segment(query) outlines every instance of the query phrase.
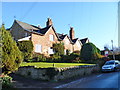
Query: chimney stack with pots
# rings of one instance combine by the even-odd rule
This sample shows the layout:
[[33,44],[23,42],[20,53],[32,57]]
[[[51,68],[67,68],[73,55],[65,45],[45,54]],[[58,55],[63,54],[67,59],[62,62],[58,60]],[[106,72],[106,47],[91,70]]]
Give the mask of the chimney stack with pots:
[[75,39],[75,35],[74,37],[75,33],[73,27],[70,27],[70,32],[69,30],[71,40]]
[[52,21],[49,17],[46,23],[47,28],[48,26],[52,25]]

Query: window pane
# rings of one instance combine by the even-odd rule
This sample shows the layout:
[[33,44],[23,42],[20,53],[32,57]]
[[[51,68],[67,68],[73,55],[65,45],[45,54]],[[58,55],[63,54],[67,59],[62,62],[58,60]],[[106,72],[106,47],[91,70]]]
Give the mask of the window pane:
[[54,54],[54,53],[53,49],[49,47],[48,50],[49,54]]
[[35,48],[35,52],[42,52],[42,46],[40,44],[36,44]]
[[53,35],[49,35],[50,41],[54,41],[54,36]]

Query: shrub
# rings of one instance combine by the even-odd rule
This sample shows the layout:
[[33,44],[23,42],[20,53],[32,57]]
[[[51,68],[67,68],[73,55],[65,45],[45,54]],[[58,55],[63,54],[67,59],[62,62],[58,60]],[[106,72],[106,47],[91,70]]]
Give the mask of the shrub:
[[60,56],[60,55],[64,55],[64,47],[63,43],[57,43],[53,44],[53,49],[55,53],[53,54]]
[[22,57],[21,53],[19,49],[16,44],[16,43],[12,38],[9,32],[6,31],[4,25],[2,25],[1,29],[0,27],[0,32],[2,40],[0,41],[2,44],[0,47],[2,47],[2,54],[1,52],[2,60],[2,72],[6,74],[14,71],[17,70],[20,65],[20,64],[22,61],[23,60]]
[[75,53],[71,53],[70,55],[66,55],[62,56],[62,61],[64,62],[71,63],[76,62],[80,62],[81,61],[79,57],[79,54]]
[[63,62],[61,60],[61,56],[55,55],[51,55],[53,56],[48,57],[46,61],[49,62]]
[[61,56],[55,55],[52,56],[53,62],[61,62]]
[[11,80],[12,82],[12,77],[6,75],[2,75],[0,76],[0,80],[2,83],[2,88],[12,88],[13,86]]
[[24,57],[25,62],[26,61],[32,58],[32,56],[33,46],[32,41],[21,41],[17,42],[17,44]]
[[80,59],[81,59],[87,62],[93,62],[93,60],[96,60],[102,57],[100,54],[100,50],[92,43],[87,43],[83,45],[81,49],[80,55]]
[[41,62],[45,62],[46,61],[46,57],[42,54],[38,53],[33,53],[33,61]]

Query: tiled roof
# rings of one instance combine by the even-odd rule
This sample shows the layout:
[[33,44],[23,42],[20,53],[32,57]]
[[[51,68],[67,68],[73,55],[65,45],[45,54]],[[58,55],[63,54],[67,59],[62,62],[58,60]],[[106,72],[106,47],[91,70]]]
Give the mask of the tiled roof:
[[41,28],[36,26],[25,23],[17,20],[14,21],[16,22],[25,30],[32,31],[34,33],[42,34],[43,35],[48,31],[51,26],[45,27],[46,28]]
[[[71,40],[69,36],[67,34],[63,34],[57,33],[56,32],[53,26],[51,25],[47,27],[43,28],[37,27],[38,26],[28,24],[17,20],[14,21],[19,24],[23,29],[31,32],[34,33],[42,35],[44,35],[49,29],[51,27],[54,29],[55,33],[59,40],[63,40],[66,36],[69,38],[70,42],[74,44],[74,42],[75,44],[77,40],[79,40],[78,38]],[[87,43],[85,42],[89,39],[88,38],[85,38],[80,40],[83,45],[85,43]]]
[[58,33],[57,32],[58,37],[62,40],[67,36],[67,34],[65,35]]
[[43,28],[39,30],[39,33],[44,34],[48,31],[51,26],[49,26],[44,28]]
[[75,43],[77,43],[75,42],[79,39],[77,38],[75,39],[73,39],[72,42]]
[[17,22],[23,29],[32,30],[39,30],[40,28],[36,26],[25,23],[17,20],[14,21]]
[[81,44],[85,44],[88,39],[89,38],[86,38],[79,40],[83,43]]
[[67,36],[71,43],[73,43],[69,36],[67,34],[63,34],[57,33],[58,36],[60,40],[62,40]]

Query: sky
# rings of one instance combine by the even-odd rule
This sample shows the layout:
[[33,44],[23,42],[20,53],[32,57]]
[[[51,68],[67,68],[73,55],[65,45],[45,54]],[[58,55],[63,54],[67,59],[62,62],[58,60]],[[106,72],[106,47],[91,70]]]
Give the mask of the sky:
[[85,37],[89,38],[90,42],[94,43],[99,49],[103,50],[106,45],[110,48],[112,47],[111,39],[112,41],[113,39],[113,45],[117,47],[118,45],[118,9],[117,2],[2,2],[2,21],[5,25],[6,28],[8,28],[12,26],[14,19],[18,19],[17,20],[38,26],[39,24],[41,27],[45,27],[46,25],[47,18],[51,18],[53,22],[53,25],[56,31],[56,32],[60,33],[69,34],[70,27],[73,27],[75,32],[75,37],[80,39],[87,38]]

